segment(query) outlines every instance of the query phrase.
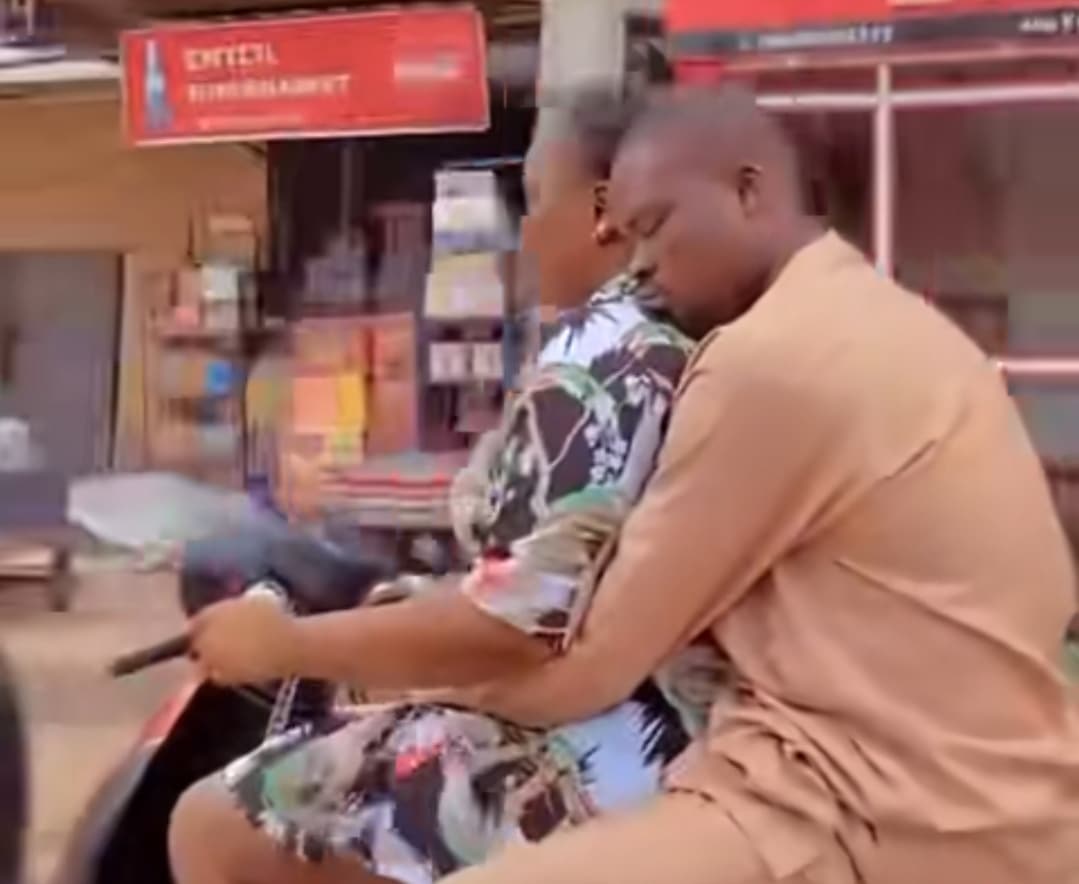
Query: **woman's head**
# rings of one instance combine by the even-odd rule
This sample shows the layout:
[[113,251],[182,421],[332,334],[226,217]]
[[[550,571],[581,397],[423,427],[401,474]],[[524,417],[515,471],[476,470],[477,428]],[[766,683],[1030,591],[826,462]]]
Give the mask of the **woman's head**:
[[584,302],[590,294],[628,263],[628,246],[605,221],[607,182],[616,149],[633,117],[634,103],[614,97],[609,91],[587,90],[546,109],[537,130],[525,164],[525,184],[529,208],[523,227],[523,243],[538,271],[541,301],[560,307],[572,307]]

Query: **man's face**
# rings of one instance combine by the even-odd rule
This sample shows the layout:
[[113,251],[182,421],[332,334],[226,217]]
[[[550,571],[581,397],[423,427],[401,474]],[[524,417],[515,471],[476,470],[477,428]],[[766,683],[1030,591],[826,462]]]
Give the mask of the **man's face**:
[[611,180],[611,219],[636,242],[634,270],[650,276],[663,294],[672,312],[687,331],[699,336],[738,317],[748,306],[744,295],[752,280],[756,250],[746,198],[734,181],[725,181],[701,162],[691,162],[688,152],[670,149],[660,138],[645,138],[630,142],[617,159]]

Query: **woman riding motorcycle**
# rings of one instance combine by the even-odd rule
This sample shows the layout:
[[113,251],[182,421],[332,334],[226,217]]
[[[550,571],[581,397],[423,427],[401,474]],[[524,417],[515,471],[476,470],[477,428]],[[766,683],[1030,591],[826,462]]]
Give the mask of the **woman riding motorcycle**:
[[[605,220],[605,181],[624,119],[623,109],[591,96],[560,117],[558,130],[541,133],[525,167],[530,206],[523,239],[537,261],[544,301],[561,309],[561,319],[503,424],[480,475],[483,492],[469,522],[479,554],[470,572],[443,587],[391,605],[293,621],[272,606],[246,599],[209,609],[193,622],[192,637],[201,667],[217,682],[233,683],[291,674],[347,682],[376,692],[468,687],[542,663],[568,646],[588,603],[591,582],[651,470],[691,343],[670,325],[647,287],[623,273],[630,250]],[[365,881],[431,882],[482,860],[512,840],[533,840],[654,795],[664,767],[688,743],[715,691],[701,691],[696,676],[715,662],[695,654],[658,674],[606,715],[550,731],[533,731],[455,706],[419,701],[345,710],[328,723],[275,740],[185,794],[174,816],[170,836],[174,873],[181,884]]]

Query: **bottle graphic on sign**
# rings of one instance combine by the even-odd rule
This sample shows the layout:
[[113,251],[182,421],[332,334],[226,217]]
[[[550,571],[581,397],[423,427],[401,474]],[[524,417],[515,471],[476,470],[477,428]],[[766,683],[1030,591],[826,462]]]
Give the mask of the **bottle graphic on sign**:
[[168,84],[158,42],[150,38],[145,45],[144,96],[148,128],[155,131],[165,130],[171,127],[173,117],[168,92]]

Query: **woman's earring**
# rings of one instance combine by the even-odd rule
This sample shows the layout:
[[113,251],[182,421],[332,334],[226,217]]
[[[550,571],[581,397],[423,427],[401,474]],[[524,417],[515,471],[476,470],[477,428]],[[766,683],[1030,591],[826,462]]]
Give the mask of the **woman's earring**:
[[594,243],[598,246],[604,247],[610,245],[616,241],[618,235],[616,230],[610,223],[605,220],[599,220],[595,225],[593,229],[592,236]]

